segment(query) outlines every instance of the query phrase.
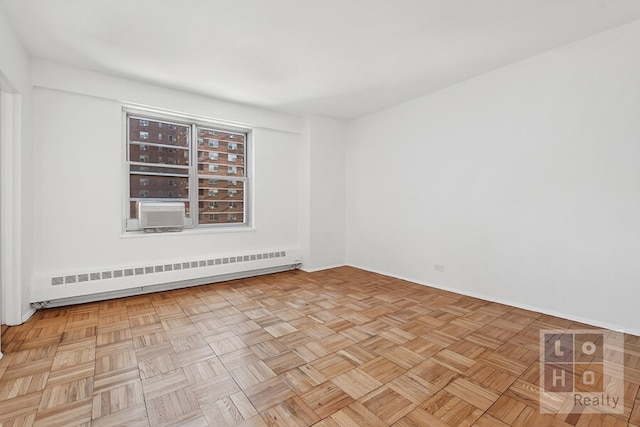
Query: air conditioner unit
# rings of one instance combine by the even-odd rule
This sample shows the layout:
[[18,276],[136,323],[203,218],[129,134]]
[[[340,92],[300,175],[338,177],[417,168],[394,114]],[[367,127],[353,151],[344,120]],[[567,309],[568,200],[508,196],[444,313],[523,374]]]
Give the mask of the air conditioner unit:
[[139,228],[148,231],[159,231],[180,230],[184,227],[185,215],[185,204],[182,202],[166,202],[138,201],[139,224]]

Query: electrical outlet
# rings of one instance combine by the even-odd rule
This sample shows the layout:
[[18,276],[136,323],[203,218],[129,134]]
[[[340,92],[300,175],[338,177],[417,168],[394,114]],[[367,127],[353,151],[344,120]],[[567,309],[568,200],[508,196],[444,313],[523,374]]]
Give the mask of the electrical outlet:
[[440,272],[444,272],[444,265],[440,264],[434,264],[434,270]]

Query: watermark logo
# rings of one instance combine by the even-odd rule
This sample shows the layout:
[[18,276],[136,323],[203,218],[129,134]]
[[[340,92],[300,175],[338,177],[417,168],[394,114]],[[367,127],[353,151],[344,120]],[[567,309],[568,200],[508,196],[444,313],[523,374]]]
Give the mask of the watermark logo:
[[544,413],[624,413],[624,338],[622,333],[608,330],[541,330],[540,335],[540,411]]

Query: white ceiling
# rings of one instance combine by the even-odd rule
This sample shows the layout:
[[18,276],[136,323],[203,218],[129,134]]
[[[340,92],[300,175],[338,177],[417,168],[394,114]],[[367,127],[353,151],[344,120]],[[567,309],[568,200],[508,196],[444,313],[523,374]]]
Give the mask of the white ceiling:
[[640,18],[640,1],[632,0],[160,0],[0,0],[0,5],[32,56],[251,105],[298,114],[316,114],[349,119],[388,107],[534,55]]

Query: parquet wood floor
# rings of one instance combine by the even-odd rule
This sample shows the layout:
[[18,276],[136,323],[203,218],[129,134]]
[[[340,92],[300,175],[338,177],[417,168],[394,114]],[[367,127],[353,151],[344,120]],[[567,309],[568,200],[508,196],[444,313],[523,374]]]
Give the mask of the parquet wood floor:
[[625,335],[625,413],[616,415],[579,414],[541,415],[538,402],[539,372],[539,330],[555,328],[589,328],[571,321],[451,293],[347,267],[313,273],[297,271],[121,299],[38,311],[26,324],[3,329],[2,342],[4,357],[0,362],[0,423],[4,426],[317,426],[399,426],[640,426],[640,337]]

